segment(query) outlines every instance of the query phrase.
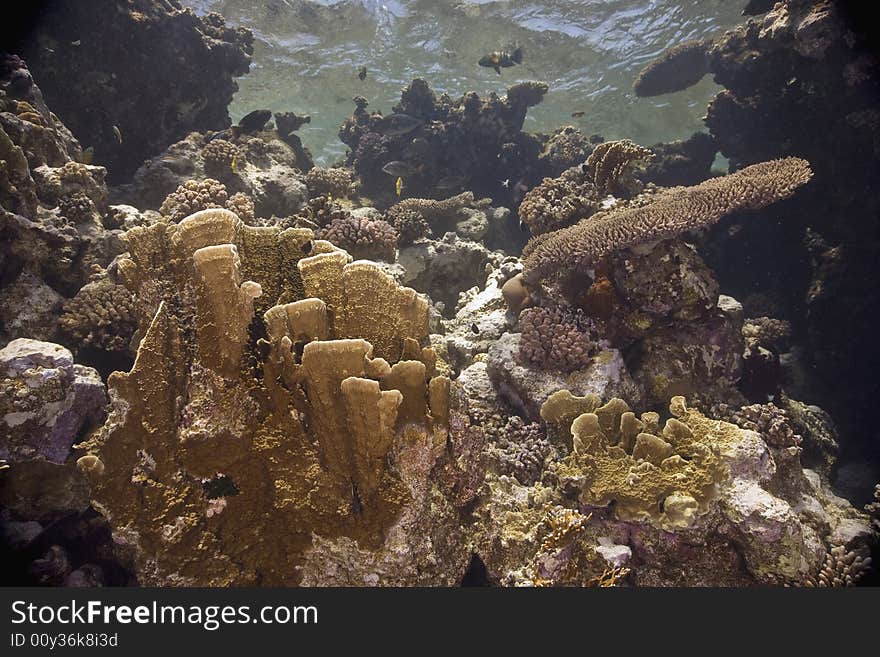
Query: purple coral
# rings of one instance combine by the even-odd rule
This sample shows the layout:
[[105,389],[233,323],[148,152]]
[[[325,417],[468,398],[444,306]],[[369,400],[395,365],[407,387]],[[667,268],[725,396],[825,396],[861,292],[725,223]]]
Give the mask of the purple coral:
[[557,306],[529,307],[521,313],[519,320],[521,334],[519,356],[522,362],[538,366],[543,369],[553,369],[567,372],[577,370],[589,364],[592,355],[597,347],[595,324],[579,310]]

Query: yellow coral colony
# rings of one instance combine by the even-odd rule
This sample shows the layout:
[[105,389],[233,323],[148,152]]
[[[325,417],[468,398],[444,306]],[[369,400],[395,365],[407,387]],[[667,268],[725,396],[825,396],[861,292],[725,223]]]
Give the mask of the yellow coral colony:
[[309,230],[249,227],[224,208],[195,212],[177,224],[163,222],[128,233],[130,257],[120,263],[121,278],[135,295],[144,334],[132,372],[112,374],[109,383],[117,419],[83,445],[90,454],[81,462],[94,487],[94,503],[112,521],[123,539],[139,546],[140,572],[156,572],[156,580],[205,585],[296,583],[296,563],[315,531],[325,536],[347,535],[367,546],[378,544],[408,495],[392,462],[400,441],[426,440],[429,444],[444,443],[449,380],[434,376],[435,355],[428,346],[428,303],[422,296],[398,285],[371,262],[357,261],[327,242],[314,241]]
[[688,409],[682,397],[674,397],[670,403],[671,418],[660,429],[658,413],[649,412],[636,416],[624,401],[616,398],[600,406],[594,397],[577,398],[563,390],[549,397],[542,409],[542,415],[550,426],[569,426],[573,449],[571,454],[557,466],[557,475],[580,487],[580,499],[584,504],[602,506],[614,503],[614,512],[623,520],[651,520],[665,529],[690,527],[714,497],[715,488],[727,475],[722,456],[742,440],[740,429],[734,425],[709,419],[693,409]]

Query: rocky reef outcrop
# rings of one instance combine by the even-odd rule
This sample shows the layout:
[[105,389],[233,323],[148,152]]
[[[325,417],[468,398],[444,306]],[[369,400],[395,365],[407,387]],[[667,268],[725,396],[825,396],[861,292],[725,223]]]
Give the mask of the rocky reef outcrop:
[[516,182],[530,173],[529,168],[537,168],[542,146],[540,138],[521,131],[528,108],[540,103],[548,88],[545,83],[529,82],[513,85],[502,98],[492,93],[486,100],[471,92],[456,100],[444,94],[438,98],[423,79],[416,79],[403,91],[400,101],[387,116],[367,111],[368,101],[361,97],[355,97],[356,109],[340,128],[339,137],[350,149],[348,162],[360,176],[365,194],[382,203],[393,199],[396,178],[403,178],[408,196],[433,198],[469,190],[479,197],[491,197],[497,201],[510,197]]
[[29,33],[18,32],[22,42],[14,46],[38,79],[53,109],[86,146],[93,149],[95,160],[108,168],[113,184],[127,180],[144,161],[194,130],[222,130],[230,125],[227,107],[238,87],[233,78],[248,73],[254,36],[246,29],[229,27],[218,13],[200,16],[176,0],[148,1],[103,0],[92,3],[48,3]]
[[105,168],[84,163],[81,145],[54,113],[50,111],[24,62],[16,55],[0,55],[0,237],[0,342],[19,337],[53,340],[65,300],[75,294],[95,269],[106,267],[124,248],[120,236],[122,226],[114,222],[115,211],[108,203]]

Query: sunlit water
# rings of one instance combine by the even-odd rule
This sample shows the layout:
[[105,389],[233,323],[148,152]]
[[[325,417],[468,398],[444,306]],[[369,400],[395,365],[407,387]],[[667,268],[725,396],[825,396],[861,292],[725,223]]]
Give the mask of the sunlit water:
[[[548,132],[566,123],[609,138],[627,137],[644,144],[687,137],[701,127],[706,105],[717,89],[709,77],[685,92],[651,99],[637,99],[630,87],[639,69],[666,48],[684,40],[722,33],[743,20],[740,12],[746,0],[621,0],[456,2],[452,0],[359,0],[307,2],[300,0],[197,0],[190,2],[199,12],[220,11],[230,24],[249,27],[257,37],[251,72],[239,81],[240,89],[230,110],[234,120],[256,108],[311,114],[312,122],[298,132],[321,165],[341,160],[346,149],[336,136],[338,125],[353,111],[352,97],[359,94],[370,100],[370,109],[389,113],[403,86],[415,77],[426,78],[434,90],[458,96],[471,89],[482,95],[494,91],[501,95],[515,82],[540,79],[551,87],[542,104],[529,111],[525,130]],[[503,69],[501,75],[476,63],[483,54],[512,44],[524,47],[524,65]],[[366,81],[358,80],[357,71],[362,64],[368,68]],[[583,118],[570,117],[576,111],[586,112]]]

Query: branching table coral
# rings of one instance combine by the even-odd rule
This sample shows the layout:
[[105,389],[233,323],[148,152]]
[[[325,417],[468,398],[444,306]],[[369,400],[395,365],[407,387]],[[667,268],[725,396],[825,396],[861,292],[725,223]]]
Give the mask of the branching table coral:
[[693,187],[672,188],[661,193],[648,205],[611,211],[583,220],[577,224],[533,239],[524,250],[524,279],[526,283],[534,283],[545,277],[554,276],[594,264],[613,251],[642,243],[656,241],[713,224],[722,217],[735,211],[757,209],[789,197],[812,177],[809,165],[805,160],[791,157],[752,165],[727,176],[711,179]]

